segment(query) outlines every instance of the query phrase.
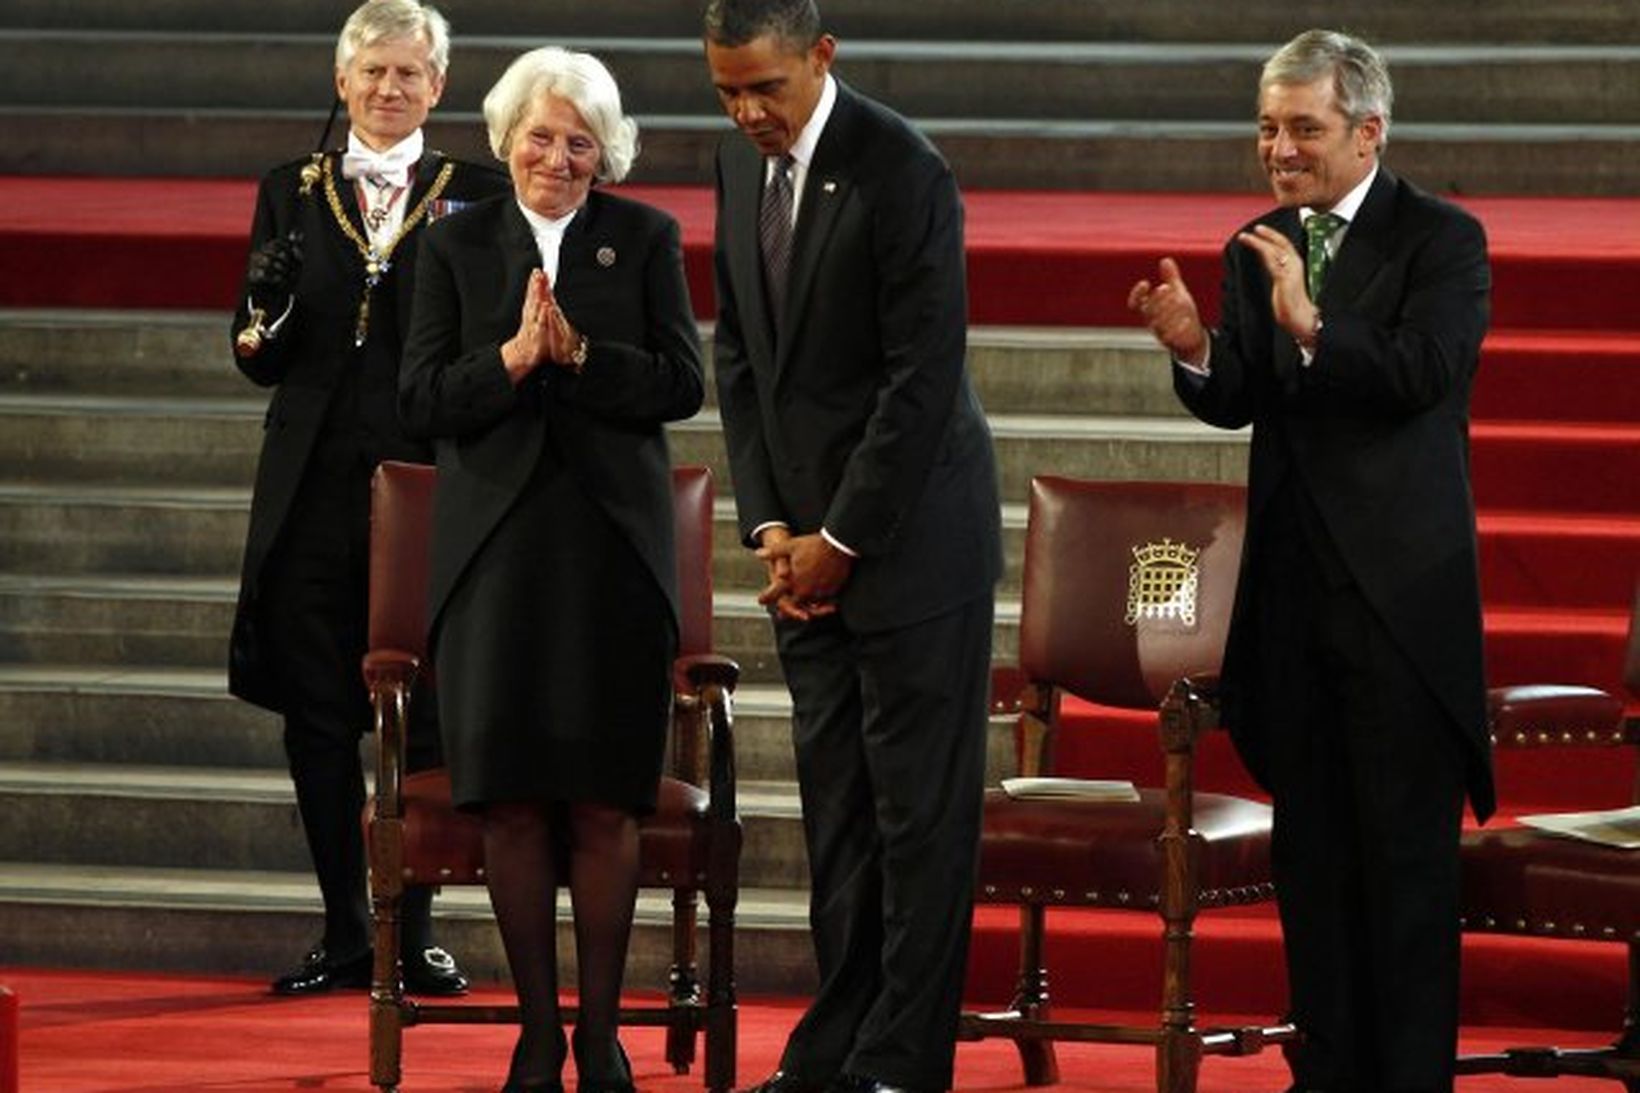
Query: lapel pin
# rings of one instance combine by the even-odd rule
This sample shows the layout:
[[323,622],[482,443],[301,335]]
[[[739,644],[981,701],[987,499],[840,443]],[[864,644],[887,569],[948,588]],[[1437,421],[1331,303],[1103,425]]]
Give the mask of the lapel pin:
[[608,268],[614,265],[617,257],[616,252],[613,247],[603,246],[596,251],[595,257],[597,262],[601,267]]
[[823,181],[822,186],[823,192],[830,194],[835,193],[838,184],[833,180],[828,179]]

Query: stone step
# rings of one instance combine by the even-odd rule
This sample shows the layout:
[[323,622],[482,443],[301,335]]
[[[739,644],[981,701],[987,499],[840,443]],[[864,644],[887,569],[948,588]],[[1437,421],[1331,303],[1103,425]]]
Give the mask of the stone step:
[[165,400],[94,395],[0,395],[0,465],[33,479],[96,481],[119,484],[171,483],[219,487],[240,486],[253,481],[266,400],[242,398],[178,398]]
[[94,573],[218,578],[239,572],[249,513],[250,491],[247,486],[215,487],[118,486],[81,484],[4,482],[0,484],[0,571],[77,574]]
[[[0,573],[28,574],[223,577],[238,572],[248,516],[249,490],[166,490],[136,487],[0,484]],[[722,589],[757,589],[764,582],[764,568],[741,543],[733,499],[720,496],[715,505],[713,584]],[[1007,566],[1002,587],[1009,592],[1018,586],[1024,506],[1009,503],[1003,507]]]
[[73,664],[107,668],[133,666],[224,670],[238,584],[227,578],[83,575],[66,577],[0,574],[0,663],[21,665]]
[[[1613,42],[1632,42],[1632,9],[1626,0],[1492,0],[1488,3],[1444,6],[1403,0],[1247,0],[1234,4],[1204,4],[1196,0],[1038,0],[1002,4],[991,0],[941,0],[940,5],[888,4],[878,0],[824,0],[822,11],[827,27],[844,38],[963,39],[993,41],[1176,41],[1277,43],[1306,26],[1342,26],[1380,42]],[[121,29],[186,33],[202,30],[261,34],[312,33],[334,38],[346,8],[324,0],[285,0],[273,5],[226,5],[217,0],[149,0],[141,5],[119,0],[10,0],[0,11],[0,26],[19,28]],[[464,42],[474,35],[517,35],[520,50],[543,40],[611,34],[699,37],[699,6],[640,0],[561,0],[547,8],[535,0],[444,0],[439,6],[452,22],[458,56]]]
[[[93,668],[142,666],[171,669],[220,670],[225,660],[237,589],[234,579],[222,577],[130,577],[99,575],[47,576],[0,573],[0,663],[23,665],[74,664]],[[782,679],[766,611],[756,603],[754,591],[718,590],[713,597],[715,650],[738,661],[747,683],[777,682]],[[1004,596],[999,599],[992,647],[998,661],[1011,661],[1017,657],[1018,599]]]
[[[288,775],[278,770],[0,761],[0,805],[9,821],[0,832],[0,860],[64,864],[208,869],[305,870],[310,865]],[[793,889],[806,884],[806,864],[795,783],[742,780],[738,784],[737,805],[744,829],[743,884]]]
[[[1103,189],[1168,192],[1267,192],[1253,154],[1254,132],[1250,121],[950,118],[918,120],[950,162],[961,186],[970,189]],[[0,126],[9,136],[0,150],[0,173],[41,175],[253,177],[315,144],[324,123],[323,110],[275,112],[206,108],[23,106],[0,102]],[[1430,191],[1469,194],[1626,196],[1640,193],[1640,124],[1560,123],[1484,125],[1410,122],[1396,125],[1388,163]],[[715,145],[727,131],[726,121],[705,115],[639,114],[644,150],[630,178],[633,183],[709,185]],[[427,126],[428,141],[448,153],[482,162],[491,158],[477,114],[441,110]]]
[[228,696],[223,670],[152,667],[0,663],[0,760],[38,763],[164,765],[284,770],[286,761],[281,744],[281,720],[274,714]]
[[[284,771],[280,718],[229,696],[220,670],[0,664],[0,762],[209,767]],[[790,734],[791,701],[784,685],[748,682],[737,690],[734,702],[736,765],[739,776],[755,782],[793,782],[796,777]],[[988,781],[995,783],[1015,772],[1012,719],[998,718],[989,732]]]
[[[266,398],[230,364],[227,336],[230,316],[211,312],[0,310],[0,394],[133,396],[208,398]],[[969,369],[983,405],[992,413],[1052,413],[1074,404],[1113,414],[1163,416],[1179,413],[1164,359],[1147,332],[1140,329],[995,327],[977,326],[969,330]],[[711,324],[702,324],[707,361],[711,359]],[[713,399],[712,368],[707,367],[708,401]]]
[[[118,629],[134,644],[212,630],[230,615],[196,606],[166,607],[164,618],[126,614],[104,623],[108,608],[73,603],[108,592],[129,601],[167,600],[231,605],[235,588],[228,577],[238,571],[249,507],[249,491],[163,491],[133,487],[40,487],[0,483],[0,595],[34,597],[33,602],[0,607],[13,632],[30,629],[48,633],[53,620],[72,620],[71,629]],[[719,496],[713,534],[713,583],[718,589],[746,591],[763,587],[763,566],[741,544],[733,500]],[[1003,591],[1017,588],[1024,514],[1022,505],[1006,504],[1002,510],[1007,558]],[[182,626],[176,612],[209,612]],[[181,654],[179,663],[203,663],[197,660]]]
[[[1216,430],[1184,415],[1161,418],[1053,415],[1002,415],[989,414],[1003,503],[1024,503],[1033,476],[1052,474],[1099,480],[1159,479],[1206,482],[1245,482],[1249,432]],[[720,421],[715,410],[705,410],[689,421],[669,429],[672,458],[678,464],[707,464],[721,483],[729,478]],[[0,428],[4,428],[5,414],[0,409]]]
[[[124,484],[166,482],[216,486],[242,485],[252,480],[260,444],[261,405],[256,401],[221,399],[153,399],[86,396],[0,395],[0,464],[35,480]],[[1003,501],[1022,501],[1032,475],[1060,474],[1099,479],[1155,478],[1220,482],[1244,480],[1249,433],[1217,430],[1186,416],[990,415]],[[706,408],[690,420],[667,427],[674,463],[710,466],[719,484],[730,482],[720,420],[716,409]]]
[[[307,872],[42,863],[17,859],[0,863],[0,965],[263,975],[271,977],[289,970],[322,932],[322,910],[316,886]],[[737,983],[742,992],[800,996],[815,989],[805,891],[787,888],[758,888],[748,884],[739,891],[735,932]],[[467,974],[479,983],[507,982],[507,966],[484,888],[454,885],[443,889],[434,904],[436,939],[456,954]],[[671,907],[668,893],[646,890],[639,895],[626,981],[634,989],[663,987],[671,950]],[[575,957],[568,895],[560,892],[558,906],[560,969],[566,981],[574,977]],[[705,955],[705,912],[701,907],[699,946]],[[361,1018],[367,1000],[359,994]]]
[[230,313],[144,310],[4,309],[0,311],[0,391],[11,393],[133,395],[205,397],[244,397],[256,390],[233,365],[229,341]]
[[[1208,120],[1244,122],[1268,48],[1267,44],[1104,41],[1047,43],[844,40],[834,70],[864,93],[881,98],[909,117],[1063,120]],[[299,111],[313,106],[315,89],[328,85],[334,52],[334,36],[170,32],[165,35],[100,30],[0,31],[0,70],[8,73],[4,101],[17,106],[127,106],[138,87],[144,107]],[[1398,121],[1501,123],[1640,123],[1640,47],[1629,45],[1480,45],[1393,46],[1384,51],[1397,83]],[[604,59],[619,80],[625,109],[639,116],[691,114],[714,119],[719,111],[697,37],[582,37],[570,42]],[[484,95],[523,48],[517,37],[468,36],[458,42],[441,108],[462,113],[478,112]],[[99,59],[89,70],[75,63],[89,54]]]

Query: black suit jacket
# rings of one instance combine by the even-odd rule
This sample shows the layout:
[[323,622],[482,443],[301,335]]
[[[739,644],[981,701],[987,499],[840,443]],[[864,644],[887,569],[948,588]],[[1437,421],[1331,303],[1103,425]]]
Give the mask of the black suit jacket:
[[[1259,593],[1246,560],[1265,548],[1267,509],[1279,489],[1300,489],[1344,568],[1426,680],[1468,747],[1470,797],[1482,818],[1494,806],[1487,728],[1474,508],[1468,470],[1468,406],[1480,347],[1489,319],[1490,276],[1484,231],[1472,216],[1405,183],[1382,166],[1331,267],[1318,302],[1325,321],[1312,366],[1302,367],[1295,341],[1273,323],[1270,282],[1255,253],[1233,239],[1224,250],[1223,321],[1211,338],[1211,376],[1204,384],[1175,369],[1176,392],[1199,419],[1229,429],[1252,423],[1249,514],[1243,569],[1225,657],[1226,716],[1255,775],[1260,775],[1259,705],[1280,697],[1251,693],[1249,662],[1258,654],[1249,605]],[[1278,209],[1255,221],[1275,227],[1304,249],[1297,209]]]
[[717,206],[715,273],[719,310],[715,339],[715,370],[742,537],[766,522],[783,521],[797,534],[826,530],[860,554],[838,603],[845,622],[860,631],[902,626],[936,615],[989,590],[1001,572],[999,507],[990,431],[965,371],[966,302],[962,207],[953,176],[938,152],[896,114],[839,83],[836,104],[818,143],[801,196],[780,338],[776,340],[762,275],[757,215],[765,168],[761,154],[738,132],[721,143],[716,164]]
[[548,432],[572,469],[642,557],[677,615],[674,527],[669,455],[662,423],[689,417],[699,409],[705,394],[698,335],[684,276],[678,226],[672,218],[651,207],[595,190],[564,233],[554,293],[566,317],[591,343],[582,375],[546,364],[515,388],[505,374],[499,346],[516,332],[530,272],[540,267],[540,252],[511,192],[434,224],[423,240],[412,325],[400,381],[400,414],[410,436],[434,439],[439,473],[431,564],[430,617],[435,635],[443,606],[480,546],[531,479]]
[[[282,700],[270,664],[281,655],[259,631],[256,608],[263,571],[290,515],[303,475],[322,447],[333,460],[345,452],[364,476],[381,459],[429,461],[428,445],[405,436],[396,416],[397,371],[409,320],[417,244],[426,220],[419,222],[395,247],[389,267],[372,295],[372,321],[365,346],[354,347],[355,321],[365,275],[363,258],[338,225],[321,182],[305,197],[299,195],[299,173],[307,158],[274,168],[260,183],[250,242],[252,249],[294,230],[301,232],[304,259],[289,318],[253,358],[234,358],[241,371],[256,384],[275,388],[267,411],[242,568],[241,586],[230,650],[230,691],[240,697],[278,711]],[[450,159],[430,150],[419,160],[405,209],[413,212],[448,162],[454,172],[440,196],[444,202],[472,202],[506,189],[509,180],[496,170]],[[340,177],[340,153],[328,154],[342,211],[362,237],[365,233],[352,183]],[[248,289],[243,291],[231,331],[245,328]]]

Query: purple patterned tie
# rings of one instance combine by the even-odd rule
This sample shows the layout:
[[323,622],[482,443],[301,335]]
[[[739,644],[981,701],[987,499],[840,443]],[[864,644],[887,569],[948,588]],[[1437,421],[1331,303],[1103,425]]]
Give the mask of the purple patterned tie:
[[773,320],[777,329],[782,315],[791,257],[793,226],[793,193],[791,173],[795,160],[788,154],[775,160],[763,192],[759,216],[759,230],[766,286]]

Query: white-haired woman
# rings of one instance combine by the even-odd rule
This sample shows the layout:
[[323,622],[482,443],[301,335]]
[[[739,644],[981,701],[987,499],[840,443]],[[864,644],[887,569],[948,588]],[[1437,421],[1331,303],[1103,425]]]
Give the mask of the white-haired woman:
[[677,623],[670,467],[662,423],[695,414],[703,399],[702,361],[673,218],[595,187],[624,178],[636,153],[636,125],[622,114],[618,86],[596,57],[545,47],[518,57],[483,103],[492,149],[510,168],[514,193],[476,205],[432,225],[423,244],[410,334],[400,381],[400,414],[409,431],[435,440],[439,470],[432,549],[431,644],[455,802],[483,816],[488,885],[524,1017],[504,1093],[558,1092],[565,1045],[558,1012],[554,912],[557,884],[566,878],[575,911],[580,1016],[573,1043],[581,1093],[631,1091],[631,1069],[615,1035],[618,1000],[636,893],[638,816],[654,807],[661,769]]

